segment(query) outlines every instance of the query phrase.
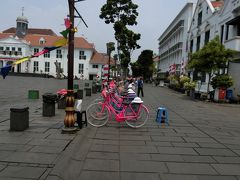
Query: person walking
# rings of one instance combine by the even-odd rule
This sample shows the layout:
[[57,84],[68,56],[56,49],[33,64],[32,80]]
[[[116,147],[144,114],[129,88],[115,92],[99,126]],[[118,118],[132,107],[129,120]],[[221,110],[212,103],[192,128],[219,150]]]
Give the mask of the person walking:
[[138,90],[137,92],[139,98],[140,96],[139,97],[141,91],[142,98],[143,96],[144,98],[143,87],[143,79],[144,78],[140,77],[137,82]]

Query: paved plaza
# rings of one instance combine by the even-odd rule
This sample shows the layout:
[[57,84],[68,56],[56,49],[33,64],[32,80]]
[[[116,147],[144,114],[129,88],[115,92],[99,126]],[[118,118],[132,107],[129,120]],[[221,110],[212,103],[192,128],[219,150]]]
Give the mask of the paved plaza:
[[[0,79],[0,176],[0,180],[125,180],[240,180],[240,105],[234,104],[220,104],[193,100],[185,95],[171,90],[166,87],[154,87],[144,84],[144,102],[150,110],[150,119],[144,127],[137,129],[128,128],[124,123],[109,122],[105,127],[95,128],[89,125],[80,130],[75,134],[61,134],[65,112],[61,109],[56,109],[56,115],[52,117],[42,117],[42,99],[28,99],[28,90],[37,89],[41,95],[47,92],[56,93],[58,89],[66,88],[67,80],[7,76],[6,80]],[[10,131],[10,107],[24,107],[29,106],[29,129],[19,132]],[[157,107],[162,106],[167,108],[169,115],[169,126],[155,122]],[[84,108],[100,94],[92,94],[91,98],[84,96]]]

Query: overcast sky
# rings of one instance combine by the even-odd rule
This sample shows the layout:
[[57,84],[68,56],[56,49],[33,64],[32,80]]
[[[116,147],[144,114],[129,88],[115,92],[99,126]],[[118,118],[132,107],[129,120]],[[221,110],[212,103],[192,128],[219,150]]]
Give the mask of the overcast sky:
[[[0,11],[0,31],[16,26],[16,18],[21,15],[23,6],[24,8],[24,15],[29,19],[29,28],[42,28],[53,29],[59,36],[59,32],[65,29],[64,20],[68,13],[68,0],[6,0],[1,2]],[[136,60],[142,51],[146,49],[151,49],[154,53],[158,54],[158,39],[163,32],[184,6],[188,2],[192,2],[196,3],[197,0],[133,0],[134,3],[138,4],[139,8],[138,9],[139,15],[137,19],[138,25],[131,28],[134,31],[141,34],[141,39],[138,43],[142,48],[134,51],[132,58]],[[86,0],[81,2],[76,3],[76,7],[88,25],[87,29],[82,22],[78,19],[75,20],[75,25],[78,25],[78,31],[75,36],[84,36],[90,43],[94,43],[97,51],[102,52],[106,52],[106,42],[115,41],[113,28],[112,24],[105,24],[103,20],[99,18],[101,6],[106,3],[106,0]]]

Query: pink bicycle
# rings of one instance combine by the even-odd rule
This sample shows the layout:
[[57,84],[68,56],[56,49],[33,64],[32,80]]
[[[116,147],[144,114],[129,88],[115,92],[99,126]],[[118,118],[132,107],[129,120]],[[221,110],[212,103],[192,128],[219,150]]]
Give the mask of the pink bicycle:
[[121,105],[118,104],[114,105],[116,103],[111,97],[110,93],[109,92],[108,94],[106,90],[103,90],[102,95],[104,97],[104,101],[91,104],[86,110],[88,121],[91,125],[95,127],[99,127],[104,126],[111,118],[113,114],[114,116],[116,121],[119,122],[126,122],[126,124],[133,128],[137,128],[141,127],[146,123],[149,118],[149,112],[147,108],[143,103],[139,97],[137,97],[132,101],[131,102],[124,98],[121,102]]

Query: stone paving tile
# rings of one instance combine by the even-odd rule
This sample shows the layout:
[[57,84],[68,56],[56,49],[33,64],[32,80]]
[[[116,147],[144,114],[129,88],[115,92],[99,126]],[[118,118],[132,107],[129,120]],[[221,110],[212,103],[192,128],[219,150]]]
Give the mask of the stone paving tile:
[[184,159],[180,156],[182,155],[176,155],[170,154],[172,155],[162,154],[151,154],[151,159],[154,161],[170,162],[184,162]]
[[119,145],[119,141],[117,140],[108,140],[94,139],[93,142],[93,144],[108,145]]
[[197,152],[192,148],[176,147],[158,147],[158,152],[161,154],[175,154],[184,155],[182,154],[189,155],[197,155]]
[[119,152],[119,146],[113,145],[102,145],[96,144],[98,145],[94,144],[93,144],[90,149],[90,151],[105,152]]
[[184,175],[170,174],[162,174],[160,175],[161,179],[162,180],[200,180],[196,177],[198,176],[192,175]]
[[211,175],[215,175],[219,174],[208,164],[192,163],[191,163],[166,163],[170,173],[183,174],[200,174]]
[[166,166],[163,162],[149,161],[145,161],[127,160],[122,160],[121,158],[120,165],[120,171],[123,172],[140,172],[151,173],[149,172],[156,173],[163,173],[168,172],[168,170]]
[[86,159],[84,163],[83,170],[87,170],[104,171],[119,171],[119,161],[117,160],[111,160],[95,159]]
[[36,152],[40,153],[53,154],[58,154],[62,152],[64,148],[62,147],[54,147],[40,146],[35,146],[28,152],[33,152],[38,153]]
[[233,176],[198,176],[198,180],[238,180]]
[[3,157],[3,161],[14,162],[32,163],[43,164],[52,164],[57,157],[57,155],[55,154],[46,154],[40,153],[22,152],[15,152],[11,154],[12,155],[4,158]]
[[28,142],[29,145],[43,146],[58,147],[65,147],[69,142],[69,140],[64,140],[48,139],[37,139],[35,138]]
[[184,160],[185,162],[200,163],[213,163],[217,161],[215,160],[210,156],[199,156],[185,155],[181,155],[181,156]]
[[212,166],[219,174],[224,175],[240,175],[240,164],[212,164]]
[[146,142],[144,141],[137,141],[131,140],[133,141],[127,140],[120,140],[119,144],[120,142],[120,146],[128,145],[137,146],[141,146],[146,145]]
[[132,173],[124,172],[120,172],[120,180],[160,180],[160,178],[158,174],[156,173]]
[[237,156],[235,153],[228,149],[220,149],[204,148],[193,148],[201,155],[207,155],[222,156]]
[[151,158],[150,154],[138,153],[131,153],[127,152],[123,153],[125,152],[120,152],[120,160],[149,160],[150,162]]
[[156,147],[154,146],[120,146],[120,152],[124,152],[135,153],[157,153],[158,151]]
[[13,154],[15,152],[9,151],[0,151],[0,161],[4,161],[4,159],[5,159]]
[[183,139],[187,142],[191,142],[200,143],[204,142],[205,143],[217,143],[215,140],[209,137],[210,138],[201,138],[187,137],[183,137]]
[[206,143],[201,142],[197,143],[200,147],[205,148],[222,148],[220,149],[226,148],[223,144],[217,143]]
[[214,159],[219,163],[223,163],[226,164],[224,163],[232,164],[236,164],[234,163],[239,164],[240,164],[240,157],[232,157],[218,156],[213,156]]
[[182,142],[184,143],[179,142],[181,143],[175,142],[170,143],[175,147],[198,147],[200,146],[196,143],[188,143]]
[[46,168],[30,167],[19,167],[9,166],[6,168],[1,172],[0,173],[0,177],[4,177],[19,178],[24,178],[35,179],[39,179],[46,170]]
[[146,141],[146,146],[152,146],[167,147],[173,147],[172,143],[168,142],[164,142],[150,141]]
[[0,139],[0,143],[5,144],[19,144],[21,145],[26,144],[33,138],[25,138],[10,136],[8,137],[1,137]]
[[119,160],[119,153],[107,152],[90,152],[87,154],[87,158],[98,159],[106,159],[115,160]]
[[145,136],[141,135],[143,136],[133,135],[120,135],[119,139],[122,140],[127,140],[142,141],[147,141],[151,140],[150,136]]
[[79,180],[120,180],[119,177],[119,173],[117,172],[108,172],[104,171],[106,172],[92,171],[84,171],[86,170],[82,171],[79,177]]
[[6,166],[7,165],[0,164],[0,173]]
[[173,137],[159,136],[151,136],[152,140],[155,141],[161,141],[165,142],[163,141],[170,142],[168,141],[173,142],[184,142],[184,139],[181,137]]

